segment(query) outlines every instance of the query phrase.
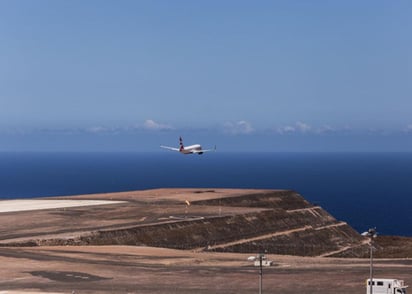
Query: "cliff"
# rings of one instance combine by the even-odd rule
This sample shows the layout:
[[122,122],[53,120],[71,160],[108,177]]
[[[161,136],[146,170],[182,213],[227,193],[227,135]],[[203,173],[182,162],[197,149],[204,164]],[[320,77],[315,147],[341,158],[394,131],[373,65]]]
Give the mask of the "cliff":
[[283,254],[305,256],[360,256],[367,252],[367,241],[346,223],[337,220],[319,206],[314,206],[294,191],[280,190],[170,189],[161,189],[141,192],[135,192],[59,197],[53,199],[105,199],[124,200],[128,202],[105,207],[71,208],[38,212],[30,214],[41,214],[45,217],[57,219],[61,226],[55,223],[52,227],[44,221],[43,230],[38,227],[35,233],[24,235],[14,231],[14,235],[3,232],[2,244],[8,246],[81,245],[138,245],[190,250],[228,252],[266,252],[272,254]]

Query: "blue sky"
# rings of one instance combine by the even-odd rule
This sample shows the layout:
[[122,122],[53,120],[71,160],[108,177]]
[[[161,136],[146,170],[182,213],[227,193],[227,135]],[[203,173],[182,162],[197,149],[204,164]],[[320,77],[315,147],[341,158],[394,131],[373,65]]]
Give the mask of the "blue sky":
[[187,143],[217,144],[220,150],[255,151],[412,151],[412,18],[412,5],[410,1],[141,1],[44,1],[0,0],[0,151],[158,151],[158,144],[176,145],[178,135],[183,135]]

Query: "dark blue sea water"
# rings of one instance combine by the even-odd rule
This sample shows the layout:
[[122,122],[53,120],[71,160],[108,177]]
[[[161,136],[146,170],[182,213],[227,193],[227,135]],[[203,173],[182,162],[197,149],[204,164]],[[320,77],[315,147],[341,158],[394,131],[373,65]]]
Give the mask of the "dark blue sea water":
[[171,152],[157,153],[0,153],[0,198],[4,199],[96,193],[170,187],[244,188],[292,189],[297,191],[308,200],[323,207],[339,220],[345,221],[360,232],[376,226],[379,234],[412,236],[412,211],[411,207],[412,187],[412,153],[225,153],[219,152],[201,155],[183,155]]

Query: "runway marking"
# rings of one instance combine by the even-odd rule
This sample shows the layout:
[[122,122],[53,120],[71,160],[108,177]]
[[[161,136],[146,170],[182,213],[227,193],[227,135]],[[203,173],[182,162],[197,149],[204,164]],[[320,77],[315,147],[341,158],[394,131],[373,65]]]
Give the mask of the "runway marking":
[[[18,278],[15,278],[7,280],[1,280],[0,283],[4,283],[13,282],[20,280],[28,279],[28,277],[22,277]],[[9,292],[0,291],[0,294],[7,293]]]
[[94,200],[69,200],[71,199],[63,200],[54,200],[32,199],[21,199],[17,200],[4,200],[0,201],[0,213],[5,212],[10,212],[27,211],[48,209],[75,207],[90,206],[99,205],[103,205],[123,203],[127,201],[118,201]]
[[[14,290],[10,291],[0,291],[0,294],[41,294],[45,292],[35,292],[19,291]],[[64,294],[64,292],[46,292],[49,294]]]

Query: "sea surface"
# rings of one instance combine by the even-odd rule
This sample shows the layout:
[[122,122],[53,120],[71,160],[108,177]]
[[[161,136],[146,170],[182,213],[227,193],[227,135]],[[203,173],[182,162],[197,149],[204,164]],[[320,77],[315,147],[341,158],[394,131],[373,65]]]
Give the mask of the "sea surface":
[[245,188],[290,189],[297,191],[310,202],[321,206],[339,220],[345,221],[360,233],[371,227],[376,227],[379,234],[392,235],[412,236],[412,153],[231,153],[219,152],[200,155],[184,155],[166,151],[153,153],[0,153],[0,199],[10,199],[125,191],[172,187],[215,188]]

